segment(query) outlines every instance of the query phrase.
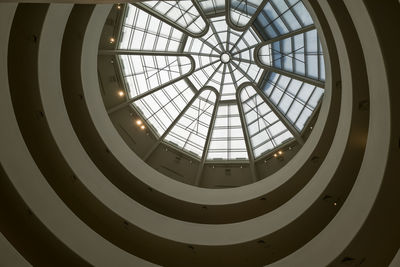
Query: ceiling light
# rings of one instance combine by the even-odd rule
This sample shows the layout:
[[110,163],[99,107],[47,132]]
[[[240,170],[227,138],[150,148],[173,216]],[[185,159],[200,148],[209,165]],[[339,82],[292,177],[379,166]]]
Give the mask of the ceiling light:
[[142,125],[142,121],[141,120],[137,120],[136,123],[138,125]]
[[115,38],[111,37],[110,40],[110,42],[111,44],[115,42]]
[[143,130],[145,129],[145,126],[143,125],[142,124],[140,128]]
[[124,93],[121,89],[119,92],[118,90],[118,94],[120,97],[124,96]]

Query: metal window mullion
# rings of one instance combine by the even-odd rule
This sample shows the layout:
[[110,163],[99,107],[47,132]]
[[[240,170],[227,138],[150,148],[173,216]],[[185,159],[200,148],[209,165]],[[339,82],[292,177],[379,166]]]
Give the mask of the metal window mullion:
[[229,47],[231,31],[230,30],[229,25],[227,25],[227,41],[225,51],[229,51]]
[[202,91],[203,90],[199,90],[192,98],[181,112],[170,125],[157,141],[152,147],[146,154],[143,159],[145,161],[147,160],[156,149],[161,142],[168,134],[177,123],[187,111],[193,103],[198,97]]
[[258,87],[254,86],[253,86],[256,91],[266,103],[275,114],[282,122],[295,138],[298,142],[300,145],[304,144],[304,141],[298,130],[291,123],[274,104],[270,101],[268,97],[267,98]]
[[217,94],[217,99],[214,105],[214,108],[213,113],[211,118],[207,135],[200,163],[198,169],[195,179],[194,185],[199,186],[201,181],[201,177],[203,172],[205,162],[208,154],[212,136],[212,133],[215,128],[215,123],[219,106],[219,102],[221,97],[220,93],[218,96]]
[[[261,75],[257,84],[257,86],[261,88],[261,85],[264,84],[264,87],[266,83],[263,83],[267,80],[269,80],[269,78],[270,72],[266,70],[263,70],[263,73]],[[264,88],[263,91],[264,93]]]
[[240,54],[246,51],[256,47],[260,45],[258,44],[254,44],[256,45],[252,45],[240,50],[236,51],[236,52],[231,54],[232,57],[238,54]]
[[265,65],[261,65],[260,67],[269,71],[271,71],[279,74],[284,75],[297,80],[313,85],[319,87],[324,88],[324,82],[317,80],[314,79],[309,77],[294,73],[281,69],[271,66]]
[[[192,3],[195,7],[204,21],[206,25],[206,28],[210,27],[209,26],[209,22],[207,18],[205,12],[204,14],[203,8],[202,8],[197,0],[191,0]],[[206,30],[205,32],[207,32]]]
[[272,38],[259,44],[258,45],[256,48],[257,51],[261,49],[260,48],[267,45],[271,45],[272,43],[298,35],[306,32],[311,31],[315,29],[315,25],[309,25],[311,26],[307,26],[298,30],[296,30],[286,34],[278,36],[279,37]]
[[[213,78],[218,71],[220,67],[221,67],[223,63],[220,63],[216,69],[214,71],[211,76],[210,75],[207,81],[204,85],[204,86],[208,86],[207,85]],[[221,78],[222,80],[222,77]]]
[[232,66],[229,64],[228,66],[231,74],[232,74],[232,79],[235,85],[235,88],[237,88],[236,97],[236,103],[238,107],[239,115],[242,127],[243,134],[245,142],[247,148],[247,152],[249,160],[249,163],[252,179],[254,182],[258,180],[255,168],[253,151],[251,143],[249,136],[248,129],[244,115],[242,104],[240,99],[240,93],[242,89],[244,86],[240,88],[238,88],[236,81],[236,79],[232,73]]
[[221,52],[225,51],[224,50],[222,43],[222,42],[216,29],[213,23],[210,23],[210,28],[211,26],[212,31],[214,34],[221,49]]
[[303,82],[299,89],[293,97],[293,100],[286,112],[285,115],[286,116],[292,107],[295,101],[296,102],[300,102],[297,99],[298,96],[303,88],[305,84],[304,82]]
[[[210,51],[214,50],[221,54],[223,52],[221,51],[217,48],[218,47],[212,45],[208,40],[211,36],[212,38],[212,35],[211,35],[206,39],[205,39],[201,37],[198,39],[203,42],[203,46],[202,47],[205,45],[206,45],[212,50]],[[201,48],[200,50],[202,50]]]
[[[273,90],[272,88],[271,92],[268,97],[271,97],[274,93],[277,87],[278,87],[278,91],[280,88],[278,85],[281,79],[281,77],[284,75],[279,75],[278,79],[276,81],[273,85]],[[266,81],[269,82],[269,81],[270,80]],[[272,83],[273,82],[269,83],[272,84]]]
[[183,34],[180,44],[178,48],[178,51],[183,53],[186,45],[187,44],[188,36],[184,34]]
[[297,50],[296,52],[295,47],[294,37],[292,37],[291,39],[290,37],[291,45],[291,49],[292,53],[291,51],[292,56],[291,61],[292,59],[292,72],[296,73],[296,54]]
[[[280,31],[277,28],[274,23],[274,21],[278,18],[279,18],[279,14],[280,13],[276,12],[278,15],[278,17],[276,19],[272,19],[272,21],[269,16],[264,12],[263,15],[265,19],[268,23],[267,24],[264,28],[265,29],[269,27],[267,26],[271,26],[275,32],[277,36],[281,35]],[[265,34],[267,35],[267,33],[265,30]],[[273,7],[272,8],[275,10]]]
[[112,113],[121,109],[136,101],[149,95],[163,88],[173,84],[187,77],[192,73],[190,72],[177,78],[166,83],[149,90],[132,98],[125,102],[117,105],[111,108],[107,111],[108,113],[109,114],[113,114]]
[[242,126],[245,144],[246,144],[249,161],[251,173],[253,181],[254,182],[258,180],[256,173],[254,164],[255,160],[254,154],[249,135],[248,131],[248,127],[245,120],[243,110],[241,103],[241,102],[238,97],[237,99],[237,103],[239,111],[239,114]]
[[307,48],[306,33],[303,34],[304,50],[304,69],[305,77],[309,77],[307,66],[308,65],[307,52],[308,54]]
[[[263,103],[262,103],[259,105],[255,105],[257,106],[253,109],[248,111],[247,113],[248,113],[252,111],[256,113],[257,115],[257,119],[247,125],[250,125],[255,122],[257,122],[258,126],[258,130],[255,134],[251,135],[250,134],[250,139],[263,131],[265,131],[272,143],[273,142],[274,142],[272,133],[270,132],[269,128],[276,123],[280,122],[279,121],[279,119],[272,123],[270,123],[263,117],[265,116],[272,112],[272,110],[263,115],[261,115],[259,111],[259,107],[261,104],[265,104]],[[265,122],[264,123],[263,127],[261,127],[261,122]],[[257,94],[256,94],[251,97],[256,98],[257,96]],[[255,150],[255,147],[252,148]]]
[[269,142],[273,143],[274,149],[282,145],[284,143],[282,143],[278,145],[276,143],[275,139],[285,133],[289,131],[286,129],[284,130],[283,130],[278,133],[269,140],[264,141],[259,144],[253,148],[256,149]]
[[307,99],[304,105],[301,110],[301,111],[294,122],[294,126],[295,125],[303,112],[307,105],[307,104],[316,90],[317,86],[316,88],[315,86],[312,92]]
[[[265,123],[266,121],[266,127],[259,127],[258,131],[250,135],[249,133],[249,135],[250,139],[254,137],[265,130],[266,129],[268,129],[274,125],[280,122],[280,120],[279,119],[271,123],[264,119],[265,115],[263,116],[261,116],[252,122],[248,124],[249,126],[255,122],[258,122],[261,118]],[[270,138],[272,139],[274,137],[273,135],[269,135]],[[266,116],[268,114],[267,112]]]
[[[272,1],[271,0],[270,4],[272,8],[278,15],[276,18],[271,21],[271,23],[273,23],[279,19],[281,19],[286,28],[287,28],[288,32],[292,31],[291,30],[291,27],[288,27],[287,21],[281,17],[290,9],[288,9],[281,13]],[[282,34],[278,31],[276,31],[280,34],[278,35]]]
[[247,31],[244,31],[239,35],[238,40],[234,43],[232,47],[229,51],[229,53],[232,53],[232,51],[239,43],[243,38],[247,32],[249,30],[245,30]]
[[265,6],[270,0],[263,0],[257,8],[255,12],[251,17],[250,19],[245,26],[239,28],[244,31],[250,28],[260,13],[264,8]]
[[149,7],[140,3],[136,3],[132,4],[134,5],[139,8],[139,9],[154,17],[161,21],[163,23],[165,23],[169,25],[173,28],[175,28],[188,35],[193,37],[197,37],[196,34],[191,32],[184,27],[175,22],[171,19],[165,16],[167,15],[163,14],[164,15],[160,14],[162,13],[156,12]]
[[285,89],[281,88],[279,89],[284,89],[280,91],[282,91],[282,95],[276,105],[278,108],[283,98],[286,94],[287,91],[293,80],[294,79],[290,79],[290,80],[287,85]]
[[300,1],[297,2],[292,5],[289,4],[287,0],[284,0],[284,1],[289,8],[293,15],[296,19],[300,26],[303,27],[305,26],[301,20],[300,19],[298,15],[294,10],[294,6],[296,6]]
[[204,53],[200,53],[189,51],[187,52],[183,52],[186,54],[194,55],[195,56],[204,56],[211,57],[220,58],[220,56],[218,55],[208,54]]

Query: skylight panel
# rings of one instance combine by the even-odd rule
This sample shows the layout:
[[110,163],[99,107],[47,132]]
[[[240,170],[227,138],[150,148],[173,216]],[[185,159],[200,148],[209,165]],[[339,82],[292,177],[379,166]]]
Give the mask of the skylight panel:
[[146,10],[151,10],[153,14],[157,14],[161,17],[176,25],[178,27],[183,31],[187,31],[188,33],[197,35],[200,34],[206,30],[206,22],[195,5],[193,5],[191,0],[187,0],[173,1],[167,0],[169,1],[146,1],[136,4]]
[[264,101],[261,96],[257,94],[256,90],[251,86],[246,86],[240,93],[241,102],[247,127],[248,133],[253,151],[256,158],[268,151],[278,146],[289,139],[293,138],[293,136],[284,124],[280,121],[278,117]]
[[213,111],[215,107],[216,97],[215,93],[212,91],[207,89],[202,91],[189,108],[183,115],[168,134],[165,139],[168,142],[201,158],[204,149],[204,145],[206,140],[210,124]]
[[156,92],[134,102],[134,106],[139,109],[144,116],[147,125],[151,125],[157,136],[161,136],[178,116],[194,95],[191,89],[183,79],[171,85],[167,86]]
[[265,79],[262,87],[265,94],[271,101],[281,112],[299,131],[303,130],[305,124],[317,106],[323,96],[324,90],[321,88],[275,73],[271,73]]
[[241,123],[237,104],[223,104],[218,107],[215,124],[212,134],[211,141],[207,157],[208,160],[214,160],[219,159],[227,160],[248,159],[247,151],[243,133],[243,127]]
[[239,27],[242,27],[247,25],[250,21],[252,17],[256,12],[263,0],[229,0],[230,6],[229,12],[230,16],[230,19],[233,24]]
[[255,24],[256,27],[265,39],[270,39],[293,31],[313,24],[312,18],[311,17],[301,1],[290,1],[274,0],[270,0],[265,6],[257,17]]
[[197,0],[200,6],[205,14],[215,14],[219,13],[224,12],[225,8],[225,0]]
[[166,83],[180,78],[184,75],[187,75],[191,69],[192,65],[188,57],[184,56],[170,56],[158,55],[154,56],[148,55],[136,55],[119,55],[122,67],[122,73],[127,85],[127,89],[129,97],[130,98],[134,97],[161,86]]
[[298,34],[288,38],[262,46],[258,54],[261,63],[266,65],[271,66],[291,72],[317,80],[324,81],[325,79],[325,74],[324,61],[322,49],[316,29]]
[[118,49],[124,49],[146,51],[172,51],[176,52],[181,44],[183,35],[182,32],[172,27],[164,22],[140,9],[132,5],[128,5],[127,8],[126,18],[123,24]]

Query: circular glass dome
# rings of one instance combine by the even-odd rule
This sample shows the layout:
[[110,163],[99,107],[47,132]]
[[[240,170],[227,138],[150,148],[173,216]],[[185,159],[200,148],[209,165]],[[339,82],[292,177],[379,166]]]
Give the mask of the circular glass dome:
[[150,149],[144,159],[149,157],[160,143],[167,144],[197,160],[203,165],[211,162],[247,162],[252,164],[267,157],[282,156],[281,148],[289,143],[304,144],[303,134],[313,116],[318,110],[324,91],[325,70],[323,54],[318,34],[312,19],[301,0],[246,1],[232,0],[225,5],[225,0],[183,1],[147,1],[125,5],[123,21],[117,41],[117,55],[129,103],[141,117],[141,128],[147,127],[158,140],[157,145]]

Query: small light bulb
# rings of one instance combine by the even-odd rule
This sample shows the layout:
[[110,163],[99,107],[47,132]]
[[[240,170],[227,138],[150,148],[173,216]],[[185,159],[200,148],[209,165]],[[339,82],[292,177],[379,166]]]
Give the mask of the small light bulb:
[[110,42],[111,44],[115,42],[115,38],[111,37],[110,40]]
[[276,158],[278,156],[275,152],[274,157]]
[[333,206],[337,206],[337,203],[336,202],[332,203],[335,205]]
[[138,125],[142,125],[142,121],[141,120],[137,120],[136,123]]
[[284,153],[282,151],[278,151],[278,154],[281,155]]
[[121,5],[118,4],[117,7],[117,9],[121,9]]
[[143,125],[140,127],[143,131],[145,128],[145,126]]
[[121,97],[124,96],[124,92],[122,91],[118,91],[118,95]]

